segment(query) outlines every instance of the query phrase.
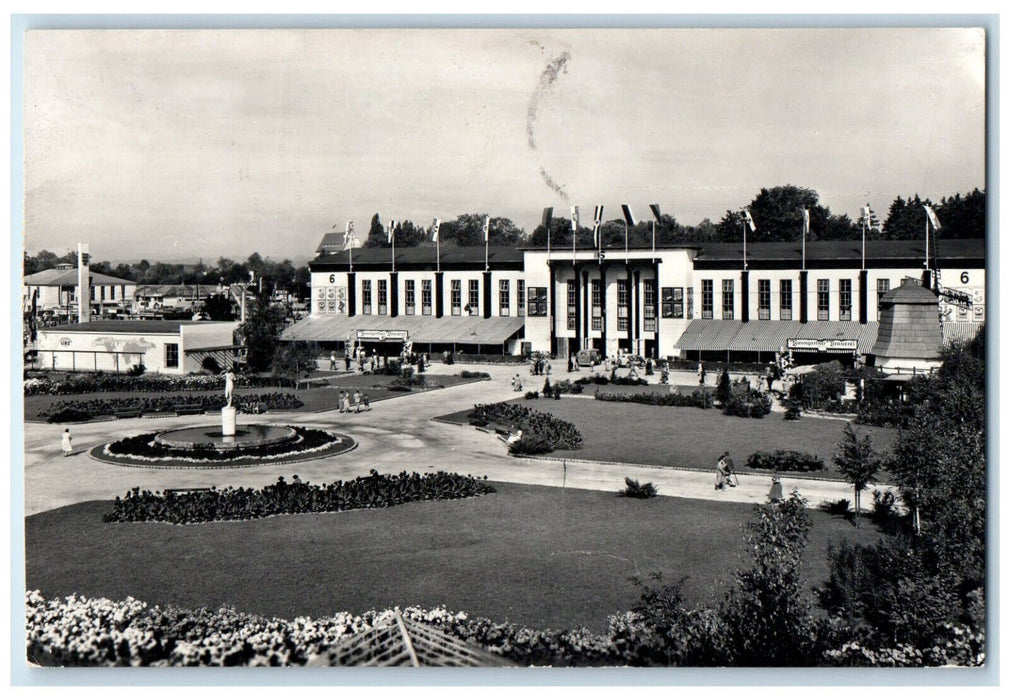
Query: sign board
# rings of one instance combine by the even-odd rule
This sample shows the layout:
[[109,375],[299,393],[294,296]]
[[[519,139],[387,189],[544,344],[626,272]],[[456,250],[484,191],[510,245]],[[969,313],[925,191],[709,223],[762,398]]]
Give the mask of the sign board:
[[381,342],[398,340],[399,341],[407,341],[409,333],[404,330],[357,330],[356,335],[358,341],[366,341]]
[[60,346],[65,347],[69,347],[73,344],[70,338],[63,337],[59,341]]
[[791,350],[815,350],[819,352],[855,352],[857,349],[857,339],[815,339],[789,338],[787,341],[787,348]]

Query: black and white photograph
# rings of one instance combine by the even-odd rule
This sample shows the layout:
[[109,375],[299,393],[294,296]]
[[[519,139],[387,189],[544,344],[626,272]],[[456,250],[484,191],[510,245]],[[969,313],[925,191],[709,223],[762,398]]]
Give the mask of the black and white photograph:
[[337,685],[359,666],[624,669],[927,669],[991,670],[991,556],[986,329],[996,271],[987,255],[996,229],[988,188],[989,24],[817,22],[793,26],[655,22],[655,26],[372,26],[28,28],[21,37],[20,179],[23,259],[13,270],[23,362],[12,361],[24,491],[13,513],[23,531],[24,648],[13,647],[11,663],[45,684],[79,667],[301,667]]

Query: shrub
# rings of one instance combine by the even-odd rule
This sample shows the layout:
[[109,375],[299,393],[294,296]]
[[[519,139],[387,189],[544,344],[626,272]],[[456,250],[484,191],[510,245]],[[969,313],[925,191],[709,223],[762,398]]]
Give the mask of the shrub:
[[784,416],[785,420],[800,420],[802,413],[802,405],[800,401],[793,399],[785,399],[786,410]]
[[788,450],[777,450],[771,453],[762,451],[755,452],[748,457],[746,464],[747,468],[760,471],[809,472],[824,470],[825,462],[817,455]]
[[[136,392],[162,393],[216,390],[223,391],[225,380],[221,375],[213,376],[194,374],[181,376],[150,373],[134,376],[126,374],[96,374],[74,373],[61,376],[63,378],[39,377],[25,381],[24,396],[43,395],[66,395],[105,392],[119,393]],[[235,388],[256,388],[281,386],[284,380],[278,377],[240,374],[235,377]]]
[[606,385],[610,383],[610,381],[608,377],[604,375],[597,375],[595,374],[590,376],[577,379],[574,383],[578,385],[582,385],[584,386],[589,384]]
[[801,402],[803,409],[822,409],[839,400],[845,391],[845,381],[840,363],[834,361],[816,366],[812,371],[802,376],[790,389],[790,397]]
[[[88,420],[92,417],[114,415],[125,413],[158,413],[184,411],[199,412],[217,410],[227,405],[222,395],[184,395],[140,396],[83,400],[58,400],[38,414],[51,423]],[[289,410],[299,408],[304,405],[297,395],[279,392],[265,394],[244,394],[233,397],[236,407],[241,413],[259,413],[263,410]],[[68,415],[78,416],[71,420]]]
[[69,406],[69,407],[60,408],[52,412],[47,419],[47,423],[59,423],[84,422],[93,418],[95,414],[81,408]]
[[713,400],[711,394],[701,389],[696,389],[689,395],[673,393],[646,392],[633,394],[625,393],[612,393],[596,391],[594,395],[597,400],[619,402],[627,402],[658,406],[681,406],[696,407],[705,409],[713,407]]
[[550,414],[537,411],[520,404],[503,402],[492,404],[477,404],[469,415],[471,419],[475,418],[498,424],[512,432],[523,429],[523,438],[530,438],[529,445],[540,444],[532,439],[536,436],[543,436],[552,449],[578,449],[582,444],[582,436],[573,424],[556,418]]
[[585,384],[569,381],[571,380],[565,380],[561,381],[555,381],[552,387],[553,392],[557,394],[582,394],[585,388]]
[[519,455],[524,455],[545,454],[550,452],[554,449],[549,439],[543,434],[525,434],[518,440],[509,445],[509,450],[510,454]]
[[847,517],[851,516],[851,504],[848,498],[842,498],[832,501],[825,501],[820,504],[819,509],[831,515]]
[[202,369],[212,374],[219,374],[222,370],[216,359],[212,356],[205,356],[201,363]]
[[625,488],[617,493],[620,495],[633,498],[645,499],[654,497],[658,495],[658,489],[651,481],[641,485],[638,480],[632,479],[629,477],[625,477]]
[[716,401],[722,405],[726,404],[730,397],[731,391],[731,383],[728,370],[724,368],[720,376],[716,392]]
[[486,372],[464,370],[461,371],[459,377],[467,379],[490,379],[491,375]]
[[104,522],[162,521],[179,524],[201,522],[243,520],[282,514],[335,512],[363,508],[381,508],[421,500],[449,500],[494,493],[495,489],[483,478],[440,471],[432,474],[406,473],[382,475],[372,468],[369,475],[350,480],[318,485],[300,481],[296,475],[290,483],[280,476],[275,484],[260,489],[227,487],[219,490],[215,487],[202,491],[154,493],[135,488],[123,498],[116,497],[111,511],[104,516]]
[[138,363],[133,365],[127,370],[126,375],[130,377],[138,377],[144,374],[146,367],[142,363]]
[[741,417],[762,418],[771,411],[771,396],[760,391],[752,389],[746,380],[738,380],[733,385],[728,397],[723,403],[723,410],[725,414]]

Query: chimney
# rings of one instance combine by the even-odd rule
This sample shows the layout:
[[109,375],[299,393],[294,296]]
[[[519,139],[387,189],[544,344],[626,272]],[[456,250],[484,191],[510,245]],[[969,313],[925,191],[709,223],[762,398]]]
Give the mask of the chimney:
[[90,256],[88,243],[78,243],[78,293],[79,323],[86,323],[90,321],[90,275],[89,264]]

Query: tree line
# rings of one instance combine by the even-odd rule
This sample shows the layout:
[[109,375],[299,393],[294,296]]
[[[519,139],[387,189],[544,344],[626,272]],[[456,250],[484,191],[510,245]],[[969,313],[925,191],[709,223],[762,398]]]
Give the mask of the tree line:
[[[943,226],[938,237],[952,239],[985,238],[985,192],[976,188],[968,193],[945,197],[936,202],[918,195],[894,198],[882,220],[879,211],[853,219],[847,214],[835,214],[821,204],[816,190],[789,185],[761,189],[747,206],[757,227],[747,235],[750,242],[799,241],[803,233],[803,209],[809,211],[810,227],[807,240],[860,240],[865,230],[867,239],[911,240],[925,237],[925,205],[932,206]],[[249,280],[250,270],[268,287],[304,295],[308,291],[309,273],[308,266],[295,267],[290,260],[274,261],[254,253],[243,262],[220,257],[215,265],[189,265],[142,261],[114,265],[106,261],[92,263],[92,270],[144,284],[230,284]],[[706,218],[695,226],[680,224],[674,215],[664,213],[657,222],[641,221],[628,228],[628,241],[631,246],[650,245],[654,232],[656,245],[740,241],[744,224],[742,209],[727,210],[718,223]],[[467,213],[439,223],[440,246],[483,246],[485,213]],[[529,235],[509,218],[490,216],[488,231],[489,245],[515,247],[522,245],[542,246],[548,243],[548,232],[541,223]],[[396,247],[433,247],[432,226],[405,220],[394,225]],[[60,256],[45,249],[34,256],[24,255],[25,276],[64,263],[76,264],[76,252]],[[550,224],[550,242],[558,247],[572,244],[573,233],[567,212],[560,211]],[[600,232],[604,246],[624,244],[626,223],[621,217],[601,222]],[[373,214],[363,245],[367,247],[390,247],[386,227],[379,213]],[[581,223],[574,233],[578,246],[592,246],[594,242],[590,208],[583,208]]]

